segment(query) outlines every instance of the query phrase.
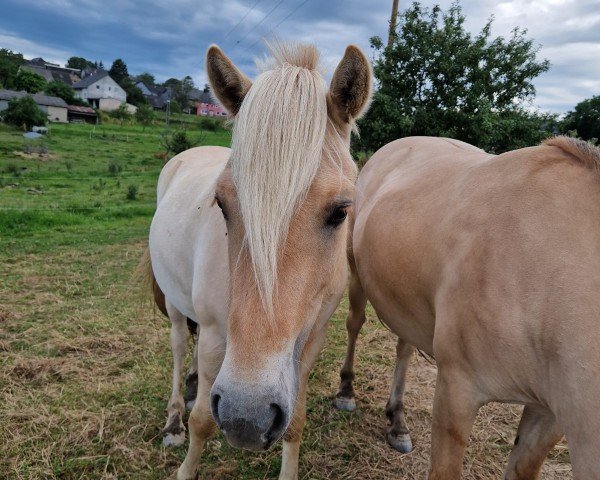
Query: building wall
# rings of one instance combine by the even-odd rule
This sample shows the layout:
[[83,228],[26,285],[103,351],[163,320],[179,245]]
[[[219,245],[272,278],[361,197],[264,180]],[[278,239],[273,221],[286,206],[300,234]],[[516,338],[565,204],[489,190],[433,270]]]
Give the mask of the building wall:
[[113,79],[108,76],[106,76],[84,89],[80,89],[76,90],[76,97],[86,100],[91,99],[115,99],[121,102],[121,103],[126,101],[126,93]]
[[104,111],[111,111],[115,110],[120,107],[124,103],[125,103],[128,112],[134,115],[138,108],[133,105],[114,99],[110,98],[102,98],[97,101],[98,105],[98,109]]
[[8,101],[6,100],[0,100],[0,111],[6,110],[8,107]]
[[226,117],[227,113],[225,109],[220,105],[216,104],[203,103],[199,103],[197,108],[196,115],[207,116]]
[[47,109],[48,119],[53,122],[67,123],[68,121],[67,108],[61,107],[52,106],[48,106]]

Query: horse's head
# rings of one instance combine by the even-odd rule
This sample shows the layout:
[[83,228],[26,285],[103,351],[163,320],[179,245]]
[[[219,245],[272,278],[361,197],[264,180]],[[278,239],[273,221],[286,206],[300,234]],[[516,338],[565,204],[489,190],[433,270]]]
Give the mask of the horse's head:
[[225,217],[228,231],[231,295],[225,359],[211,391],[211,409],[216,422],[233,445],[253,449],[266,449],[285,432],[291,421],[302,376],[309,371],[304,359],[320,348],[322,335],[318,335],[335,309],[343,293],[347,277],[346,253],[348,230],[347,216],[352,210],[356,169],[349,152],[350,133],[356,119],[362,114],[370,99],[371,75],[368,60],[358,48],[350,45],[334,74],[328,90],[317,68],[318,52],[313,46],[279,45],[272,49],[274,58],[253,83],[214,45],[207,52],[207,69],[213,92],[230,113],[234,121],[231,159],[217,183],[215,198]]

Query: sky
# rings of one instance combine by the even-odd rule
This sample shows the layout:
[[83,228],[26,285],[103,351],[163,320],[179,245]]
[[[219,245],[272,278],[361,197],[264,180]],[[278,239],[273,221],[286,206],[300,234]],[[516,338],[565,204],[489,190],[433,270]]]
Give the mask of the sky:
[[[392,0],[81,0],[0,0],[0,47],[23,53],[26,58],[41,57],[48,61],[63,64],[73,55],[103,62],[108,69],[115,58],[123,58],[131,75],[149,71],[160,81],[191,75],[198,86],[203,86],[207,79],[203,70],[204,54],[210,44],[217,43],[250,78],[256,73],[254,58],[264,56],[265,48],[261,39],[275,35],[284,40],[315,42],[321,51],[324,68],[332,73],[347,44],[357,44],[372,58],[373,52],[369,46],[369,38],[376,35],[386,39]],[[559,113],[571,110],[576,103],[593,95],[600,95],[600,0],[461,0],[467,29],[477,34],[491,15],[495,18],[492,36],[508,36],[514,27],[527,28],[529,37],[542,47],[538,57],[550,60],[552,68],[534,81],[538,95],[530,108]],[[449,7],[452,0],[421,0],[424,7],[438,4],[443,8]],[[400,11],[409,5],[408,0],[400,0]]]

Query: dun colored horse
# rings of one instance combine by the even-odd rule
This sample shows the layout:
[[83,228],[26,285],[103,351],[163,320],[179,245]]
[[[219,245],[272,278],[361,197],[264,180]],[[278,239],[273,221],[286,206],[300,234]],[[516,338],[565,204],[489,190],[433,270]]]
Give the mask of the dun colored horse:
[[187,455],[177,474],[179,479],[195,478],[204,444],[217,425],[232,445],[255,450],[264,450],[283,435],[283,459],[280,479],[297,479],[299,446],[305,419],[306,379],[324,342],[327,322],[344,292],[347,279],[347,213],[352,207],[356,169],[349,152],[350,130],[369,102],[371,83],[370,66],[362,51],[349,45],[327,89],[317,68],[318,52],[313,46],[278,45],[272,48],[273,58],[253,83],[214,45],[207,51],[206,66],[213,93],[233,117],[232,148],[204,147],[189,150],[173,158],[163,169],[158,184],[158,203],[150,233],[149,249],[156,299],[172,320],[172,343],[175,354],[174,393],[169,405],[169,422],[182,432],[183,400],[178,390],[186,331],[186,317],[198,324],[197,365],[197,397],[189,419],[190,443]]
[[352,387],[354,344],[363,321],[367,298],[381,319],[398,337],[396,372],[387,411],[392,423],[387,437],[400,452],[412,449],[402,410],[405,374],[414,346],[435,357],[438,368],[432,427],[430,480],[460,479],[463,456],[477,411],[485,402],[498,401],[525,405],[505,476],[507,480],[536,479],[548,451],[566,434],[574,476],[583,480],[600,478],[600,375],[600,151],[580,141],[557,136],[541,145],[494,156],[463,142],[439,138],[415,137],[395,141],[378,150],[362,171],[357,181],[351,262],[350,311],[347,324],[350,340],[338,398],[338,406],[352,409],[354,400]]

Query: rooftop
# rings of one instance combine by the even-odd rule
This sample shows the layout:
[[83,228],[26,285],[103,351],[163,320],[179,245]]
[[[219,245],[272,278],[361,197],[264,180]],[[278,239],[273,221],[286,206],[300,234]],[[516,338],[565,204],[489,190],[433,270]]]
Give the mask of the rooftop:
[[0,90],[0,100],[7,100],[18,99],[27,96],[31,96],[38,105],[62,107],[67,108],[67,104],[62,98],[51,96],[45,95],[41,93],[32,94],[22,91],[4,90]]

